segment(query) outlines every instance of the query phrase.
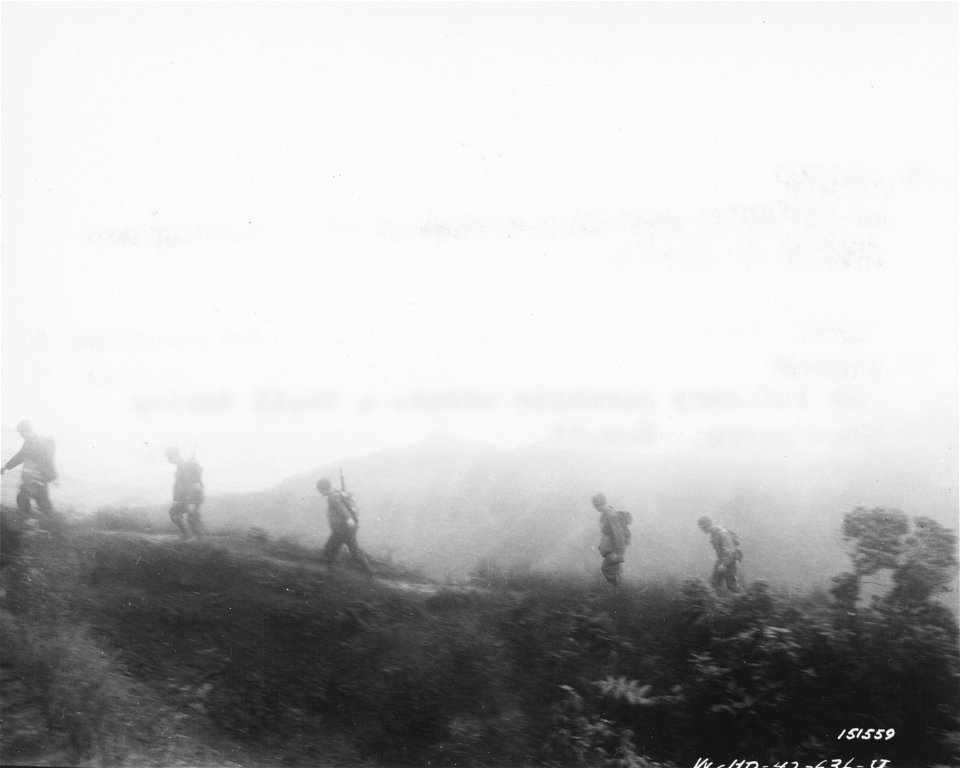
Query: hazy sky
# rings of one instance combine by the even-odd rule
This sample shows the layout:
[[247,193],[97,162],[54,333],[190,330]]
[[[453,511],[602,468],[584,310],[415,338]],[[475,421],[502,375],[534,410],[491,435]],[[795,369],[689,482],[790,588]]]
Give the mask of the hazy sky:
[[[20,447],[14,424],[26,417],[58,439],[63,497],[81,506],[166,498],[171,474],[161,455],[169,443],[197,449],[212,491],[262,487],[328,461],[445,431],[503,446],[618,447],[654,452],[706,446],[725,451],[830,452],[905,446],[919,471],[956,473],[958,330],[958,6],[945,3],[763,4],[43,3],[2,5],[2,459]],[[16,476],[6,475],[4,496],[15,490]]]

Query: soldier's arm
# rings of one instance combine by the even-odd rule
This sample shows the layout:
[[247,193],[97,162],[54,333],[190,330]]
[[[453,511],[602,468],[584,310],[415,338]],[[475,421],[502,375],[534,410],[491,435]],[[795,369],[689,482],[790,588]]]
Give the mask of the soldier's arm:
[[10,460],[3,465],[4,470],[12,469],[22,463],[23,459],[23,449],[21,448]]

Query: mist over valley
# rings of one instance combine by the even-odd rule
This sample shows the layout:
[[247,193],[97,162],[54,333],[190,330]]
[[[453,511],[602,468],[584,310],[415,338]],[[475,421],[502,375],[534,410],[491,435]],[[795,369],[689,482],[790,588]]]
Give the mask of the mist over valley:
[[[870,459],[773,456],[763,452],[727,456],[708,450],[650,457],[624,452],[567,451],[542,448],[502,449],[446,435],[438,435],[417,446],[393,448],[317,467],[261,492],[210,495],[202,512],[210,527],[253,527],[306,544],[322,544],[328,534],[324,503],[314,486],[322,475],[339,484],[340,469],[360,508],[360,545],[372,554],[417,567],[434,578],[462,579],[484,562],[505,569],[592,573],[599,564],[597,518],[589,498],[598,491],[605,492],[613,505],[633,513],[633,542],[627,552],[625,577],[647,583],[707,574],[713,556],[708,541],[695,525],[699,515],[709,514],[738,533],[745,552],[743,578],[802,589],[824,585],[844,568],[847,557],[839,530],[843,514],[859,506],[900,508],[911,517],[925,514],[952,528],[957,513],[956,490],[915,472],[896,472]],[[173,530],[164,507],[141,507],[130,512],[148,516],[158,531]]]

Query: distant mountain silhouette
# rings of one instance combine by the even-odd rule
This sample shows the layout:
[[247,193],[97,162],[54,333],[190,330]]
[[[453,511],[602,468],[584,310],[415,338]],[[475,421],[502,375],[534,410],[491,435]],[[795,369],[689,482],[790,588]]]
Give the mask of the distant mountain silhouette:
[[[824,583],[848,566],[839,530],[842,515],[857,506],[901,507],[908,515],[928,515],[954,527],[957,513],[956,491],[915,473],[897,473],[865,461],[761,456],[732,459],[708,450],[656,456],[531,448],[506,450],[440,435],[418,446],[392,448],[288,478],[275,487],[262,492],[213,496],[206,501],[205,514],[209,526],[253,526],[306,543],[324,541],[328,532],[323,503],[314,486],[319,477],[328,476],[338,485],[340,467],[361,508],[360,543],[373,553],[423,568],[433,576],[461,578],[484,560],[506,568],[592,572],[599,566],[596,514],[589,501],[593,493],[604,491],[614,505],[633,512],[633,543],[628,552],[625,576],[648,580],[708,574],[714,553],[695,523],[699,514],[710,514],[737,532],[745,550],[743,577],[805,587]],[[155,508],[161,526],[165,514]]]

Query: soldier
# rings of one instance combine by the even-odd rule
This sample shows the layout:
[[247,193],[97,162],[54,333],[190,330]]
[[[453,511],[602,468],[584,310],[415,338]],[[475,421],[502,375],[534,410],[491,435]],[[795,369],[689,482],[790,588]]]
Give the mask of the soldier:
[[704,515],[698,519],[698,525],[704,532],[709,534],[711,543],[715,550],[717,557],[711,579],[711,583],[714,589],[718,590],[725,584],[729,591],[735,593],[741,591],[738,575],[738,563],[743,557],[736,534],[719,524],[715,524],[710,516]]
[[618,585],[621,579],[621,573],[626,547],[630,544],[631,536],[628,526],[632,523],[632,517],[629,512],[616,510],[608,504],[604,493],[597,493],[592,498],[592,502],[595,509],[600,512],[599,522],[601,533],[601,539],[598,548],[603,558],[601,571],[605,578],[613,585]]
[[166,452],[167,459],[177,467],[173,491],[173,505],[169,511],[170,518],[178,526],[183,540],[189,540],[191,531],[196,538],[203,538],[203,529],[200,517],[200,508],[204,500],[204,485],[202,479],[202,468],[195,458],[187,460],[182,459],[179,448],[171,447]]
[[323,562],[332,567],[336,564],[336,559],[343,545],[345,545],[362,570],[368,574],[372,572],[365,556],[357,544],[358,512],[351,496],[342,491],[334,490],[330,478],[323,477],[316,482],[317,491],[327,500],[328,523],[332,532],[323,550]]
[[54,462],[55,445],[52,438],[42,436],[36,433],[31,422],[24,419],[16,426],[24,441],[22,449],[0,468],[0,474],[4,474],[8,469],[12,469],[22,463],[21,484],[16,499],[19,512],[23,518],[33,517],[32,502],[36,503],[40,521],[47,530],[59,529],[59,522],[50,499],[48,485],[58,477]]

